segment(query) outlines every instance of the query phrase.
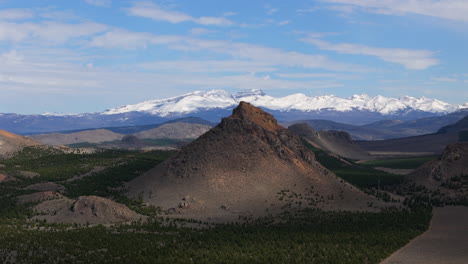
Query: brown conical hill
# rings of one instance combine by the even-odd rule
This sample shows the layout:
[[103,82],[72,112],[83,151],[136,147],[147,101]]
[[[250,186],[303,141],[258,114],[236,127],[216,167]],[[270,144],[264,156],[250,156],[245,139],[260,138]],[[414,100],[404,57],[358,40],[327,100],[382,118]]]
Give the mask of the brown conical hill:
[[370,157],[369,153],[363,150],[351,137],[349,133],[342,131],[329,130],[327,131],[316,131],[306,123],[299,123],[288,127],[288,129],[297,135],[300,136],[315,147],[326,150],[337,155],[347,158],[352,159],[358,160],[369,159]]
[[221,123],[179,151],[176,155],[128,184],[130,194],[134,196],[142,195],[145,202],[167,209],[173,208],[184,217],[199,217],[224,218],[228,216],[235,219],[241,214],[261,215],[279,211],[290,206],[303,208],[309,205],[329,209],[367,210],[367,201],[376,202],[372,197],[368,196],[352,186],[342,181],[316,161],[313,153],[303,146],[299,138],[288,130],[278,125],[273,116],[248,103],[242,102],[233,112],[232,116],[223,119]]
[[0,130],[0,156],[9,155],[19,151],[28,146],[38,146],[42,144],[38,142],[29,138],[18,135],[4,130]]

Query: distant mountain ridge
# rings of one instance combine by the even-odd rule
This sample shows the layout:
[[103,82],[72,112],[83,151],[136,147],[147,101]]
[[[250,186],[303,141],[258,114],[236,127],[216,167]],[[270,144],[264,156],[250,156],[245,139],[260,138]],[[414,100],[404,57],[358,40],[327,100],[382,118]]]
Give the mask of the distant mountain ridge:
[[382,96],[356,95],[346,98],[342,98],[332,95],[310,97],[303,94],[295,94],[279,98],[270,96],[259,90],[252,90],[231,94],[223,90],[213,90],[209,91],[198,91],[171,98],[145,101],[141,103],[113,108],[100,113],[89,113],[68,115],[50,114],[36,115],[0,114],[0,128],[20,134],[42,133],[68,130],[149,125],[166,122],[176,118],[199,117],[218,124],[222,117],[229,115],[234,107],[242,100],[254,104],[276,116],[282,122],[297,120],[324,119],[349,124],[362,125],[387,119],[408,121],[423,118],[443,115],[468,108],[468,104],[460,105],[452,105],[442,101],[425,97],[417,98],[406,96],[398,98],[387,98]]
[[233,108],[241,101],[246,101],[267,109],[285,112],[293,110],[308,112],[312,111],[331,110],[342,112],[352,111],[354,110],[376,112],[385,115],[390,115],[403,111],[407,112],[414,111],[420,111],[432,113],[449,113],[464,108],[464,106],[458,105],[453,105],[434,99],[424,97],[416,98],[408,96],[397,98],[387,98],[379,95],[373,97],[365,94],[352,96],[347,98],[343,98],[332,95],[327,95],[311,97],[301,94],[295,94],[278,98],[270,96],[259,90],[255,89],[234,94],[230,94],[223,90],[212,90],[207,92],[197,91],[179,96],[166,99],[147,101],[133,105],[126,105],[116,108],[107,110],[101,114],[109,115],[133,112],[142,112],[149,113],[163,117],[190,113],[202,110],[217,108]]

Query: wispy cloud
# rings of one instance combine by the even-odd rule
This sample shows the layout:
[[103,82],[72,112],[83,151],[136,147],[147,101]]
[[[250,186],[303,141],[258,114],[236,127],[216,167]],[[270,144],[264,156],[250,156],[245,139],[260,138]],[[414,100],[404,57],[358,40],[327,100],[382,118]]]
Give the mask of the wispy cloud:
[[343,74],[331,73],[278,73],[276,75],[282,78],[299,79],[332,79],[351,80],[358,79],[361,77],[354,75]]
[[431,80],[439,82],[457,82],[458,80],[454,78],[438,77],[432,77]]
[[214,17],[206,16],[195,18],[188,14],[176,11],[166,10],[155,4],[150,2],[138,2],[128,9],[128,13],[133,16],[138,16],[147,18],[159,21],[164,21],[172,23],[192,22],[203,25],[228,26],[234,24],[232,21],[224,17]]
[[112,0],[85,0],[88,4],[96,6],[107,7],[111,6],[112,2]]
[[95,23],[90,23],[70,24],[58,22],[25,23],[1,22],[0,20],[0,41],[13,42],[13,43],[32,40],[37,40],[53,44],[61,44],[73,39],[83,37],[91,36],[95,34],[103,32],[109,28],[107,25]]
[[313,68],[317,68],[338,71],[360,72],[369,70],[361,66],[333,61],[324,55],[314,55],[290,51],[253,44],[220,40],[212,40],[173,35],[158,35],[120,30],[113,30],[102,35],[94,36],[89,43],[90,46],[106,48],[124,48],[128,49],[143,48],[152,45],[166,45],[167,48],[171,49],[196,52],[197,51],[208,51],[220,54],[228,55],[236,59],[242,59],[265,63],[272,66],[279,65],[290,67]]
[[277,8],[272,7],[269,5],[265,5],[265,13],[268,15],[272,15],[278,12],[280,10]]
[[0,10],[0,20],[19,20],[33,18],[35,15],[33,11],[29,9],[2,9],[4,10]]
[[400,49],[394,48],[384,48],[374,47],[357,44],[343,43],[339,44],[335,44],[315,38],[305,38],[303,41],[314,45],[323,50],[329,50],[344,54],[350,54],[374,56],[384,61],[401,64],[407,69],[418,70],[426,69],[439,63],[437,59],[433,58],[434,52],[427,50]]
[[176,60],[174,61],[160,61],[140,63],[134,65],[130,65],[129,67],[160,72],[190,72],[192,73],[203,72],[207,73],[212,72],[236,72],[249,73],[272,72],[278,70],[267,63],[263,62],[240,60]]
[[414,14],[423,15],[467,22],[468,20],[468,1],[462,0],[410,0],[412,1],[404,0],[321,0],[324,2],[339,4],[344,4],[343,8],[348,8],[353,6],[361,8],[360,11],[389,15],[395,15]]
[[215,33],[218,31],[208,29],[206,28],[193,28],[190,30],[190,34],[194,36],[201,36],[210,34]]

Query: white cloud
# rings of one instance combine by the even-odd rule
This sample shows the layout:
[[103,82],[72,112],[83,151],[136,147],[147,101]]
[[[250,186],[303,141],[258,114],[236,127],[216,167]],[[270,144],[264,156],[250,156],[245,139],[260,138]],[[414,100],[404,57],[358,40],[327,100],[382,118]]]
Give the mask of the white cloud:
[[264,63],[271,66],[280,65],[289,67],[316,68],[339,71],[347,71],[352,72],[367,71],[369,70],[360,66],[351,64],[336,62],[322,55],[313,55],[295,52],[284,51],[284,50],[246,43],[242,43],[220,40],[210,40],[171,35],[158,35],[120,30],[114,30],[101,35],[93,37],[89,44],[90,46],[106,48],[122,48],[131,49],[148,47],[150,45],[165,45],[171,49],[187,51],[208,51],[220,54],[229,55],[235,59],[241,59],[254,61]]
[[[77,54],[71,51],[60,51],[54,54],[52,50],[44,51],[37,48],[30,52],[17,51],[13,50],[0,55],[0,92],[4,95],[11,95],[17,98],[15,102],[20,105],[22,101],[27,101],[34,98],[31,104],[37,104],[36,109],[40,107],[44,111],[59,111],[60,103],[55,102],[66,102],[66,111],[74,111],[71,109],[83,109],[82,104],[83,100],[93,101],[95,111],[101,111],[108,107],[145,99],[149,96],[163,97],[168,96],[174,96],[184,92],[196,89],[220,89],[224,88],[245,89],[257,88],[262,89],[310,89],[339,87],[343,85],[334,81],[295,81],[276,79],[268,75],[245,74],[239,73],[226,76],[219,76],[208,73],[196,72],[197,62],[190,62],[186,72],[177,70],[157,73],[137,72],[133,69],[126,71],[122,69],[118,71],[95,66],[91,61],[74,62],[63,59],[71,57],[73,61]],[[256,64],[240,61],[218,62],[211,62],[213,68],[224,63],[224,67],[236,71],[243,65],[251,68]],[[55,103],[42,107],[39,98],[50,99],[50,95],[54,96]],[[3,96],[0,100],[0,106],[4,107],[10,103],[13,97]],[[167,62],[171,68],[183,62]],[[160,88],[155,90],[155,80]],[[62,60],[51,60],[51,58],[62,58]],[[9,112],[15,106],[11,104]],[[113,103],[106,105],[104,101]],[[260,63],[258,67],[264,67]]]
[[348,5],[360,7],[362,11],[390,15],[416,14],[436,17],[454,20],[464,21],[468,21],[468,1],[464,0],[410,0],[412,1],[404,0],[321,0],[325,2]]
[[154,35],[149,33],[139,32],[134,32],[121,29],[115,29],[104,34],[97,36],[93,37],[89,43],[89,45],[94,47],[109,48],[118,48],[131,49],[144,48],[150,45],[163,45],[174,44],[182,42],[186,37],[179,36],[163,35]]
[[108,29],[108,26],[96,23],[90,23],[70,24],[55,22],[29,23],[23,23],[1,22],[0,20],[0,41],[15,42],[27,41],[36,39],[42,41],[54,44],[59,44],[64,43],[72,39],[77,38],[95,35]]
[[133,6],[128,9],[128,13],[134,16],[138,16],[160,21],[164,21],[172,23],[190,22],[194,22],[198,24],[206,25],[227,26],[231,25],[234,23],[224,17],[205,17],[196,18],[184,13],[175,11],[165,10],[159,6],[150,2],[138,2]]
[[88,4],[96,6],[107,7],[111,6],[112,2],[112,0],[85,0]]
[[193,28],[190,30],[190,34],[194,36],[201,36],[211,34],[217,32],[217,31],[204,28]]
[[223,16],[228,17],[237,15],[237,13],[235,12],[225,12],[223,15]]
[[212,72],[241,72],[245,73],[254,72],[270,72],[278,70],[267,63],[241,60],[176,60],[174,61],[162,61],[139,63],[128,67],[161,72],[188,72],[192,73],[205,72],[205,73]]
[[31,10],[27,9],[2,9],[4,10],[0,10],[0,20],[19,20],[32,18],[36,15]]
[[311,8],[301,9],[297,9],[296,12],[301,13],[310,13],[315,12],[321,9],[320,7],[313,7]]
[[277,8],[275,8],[268,6],[265,7],[266,11],[265,10],[266,14],[271,15],[272,15],[278,12],[280,10]]
[[381,48],[362,45],[345,43],[335,44],[314,38],[307,38],[302,40],[314,45],[323,50],[329,50],[344,54],[368,55],[376,57],[384,61],[400,64],[404,66],[405,68],[415,70],[421,70],[426,69],[439,63],[437,59],[433,58],[434,52],[427,50],[400,49],[392,48]]
[[454,78],[438,77],[434,77],[432,78],[431,79],[431,80],[439,82],[454,82],[458,81],[458,80]]
[[361,78],[358,76],[354,75],[350,75],[331,73],[280,73],[276,75],[282,78],[304,79],[334,79],[351,80]]
[[290,24],[291,21],[287,20],[283,20],[285,21],[281,21],[277,23],[278,25],[282,26]]

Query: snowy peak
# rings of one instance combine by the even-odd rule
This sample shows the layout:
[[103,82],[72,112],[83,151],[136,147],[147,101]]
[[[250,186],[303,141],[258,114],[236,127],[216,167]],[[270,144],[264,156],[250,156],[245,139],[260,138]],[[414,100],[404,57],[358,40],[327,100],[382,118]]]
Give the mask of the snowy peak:
[[301,94],[294,94],[279,98],[270,96],[260,90],[254,89],[231,94],[223,90],[197,91],[183,95],[166,99],[154,100],[147,101],[133,105],[127,105],[108,110],[102,113],[106,115],[126,113],[129,112],[142,112],[163,117],[182,115],[212,109],[218,109],[234,108],[241,101],[248,102],[256,106],[272,110],[283,111],[288,111],[295,110],[307,112],[324,110],[324,109],[344,112],[356,110],[364,111],[377,112],[384,115],[389,115],[401,111],[409,111],[413,110],[434,113],[450,113],[462,108],[468,108],[468,103],[461,105],[453,105],[434,99],[424,97],[418,98],[407,96],[396,98],[389,98],[378,95],[373,97],[366,94],[356,95],[347,98],[343,98],[332,95],[326,95],[311,97]]

